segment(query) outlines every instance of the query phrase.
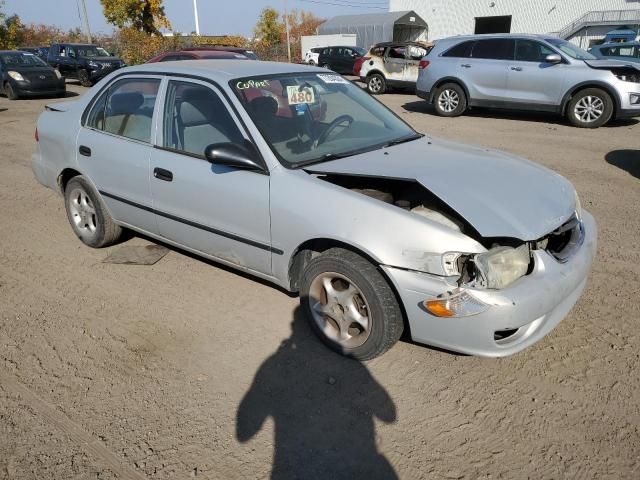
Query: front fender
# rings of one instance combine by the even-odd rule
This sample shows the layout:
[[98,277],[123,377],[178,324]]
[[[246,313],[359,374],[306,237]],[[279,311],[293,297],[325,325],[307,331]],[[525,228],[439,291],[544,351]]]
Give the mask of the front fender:
[[284,284],[288,283],[289,267],[291,259],[301,245],[313,239],[329,239],[349,245],[369,257],[378,264],[439,274],[443,274],[440,255],[448,251],[476,253],[487,251],[476,241],[461,233],[394,206],[324,181],[301,170],[286,170],[282,169],[271,176],[271,225],[273,246],[283,251],[283,255],[273,255],[273,274]]

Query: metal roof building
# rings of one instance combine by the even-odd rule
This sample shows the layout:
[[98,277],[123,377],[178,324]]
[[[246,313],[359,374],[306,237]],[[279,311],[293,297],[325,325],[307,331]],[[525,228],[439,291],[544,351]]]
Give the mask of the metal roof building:
[[404,10],[377,14],[364,14],[336,16],[323,23],[318,29],[318,35],[339,34],[357,34],[357,46],[367,48],[376,43],[387,41],[410,41],[427,40],[427,23],[413,11]]
[[640,2],[627,0],[390,0],[390,12],[413,10],[425,20],[428,25],[428,39],[433,40],[454,35],[480,33],[554,33],[585,48],[603,39],[606,33],[617,28],[630,28],[638,32],[640,28]]

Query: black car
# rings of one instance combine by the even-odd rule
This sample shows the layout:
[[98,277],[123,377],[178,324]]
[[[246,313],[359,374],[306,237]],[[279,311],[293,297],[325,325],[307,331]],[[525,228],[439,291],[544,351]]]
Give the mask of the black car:
[[66,92],[65,80],[59,73],[34,54],[20,51],[0,51],[0,76],[2,91],[11,101],[23,96],[50,95],[61,97],[65,96]]
[[45,47],[41,46],[43,47],[20,47],[16,50],[32,53],[37,56],[45,60],[46,61],[48,55],[49,47]]
[[108,74],[126,65],[120,58],[112,56],[105,50],[97,45],[85,44],[63,43],[57,43],[50,46],[47,60],[50,65],[58,70],[65,77],[79,80],[82,86],[89,87]]
[[334,46],[324,48],[320,53],[318,59],[318,65],[324,68],[330,69],[338,73],[345,74],[352,74],[355,62],[366,53],[365,49],[359,47],[347,46]]

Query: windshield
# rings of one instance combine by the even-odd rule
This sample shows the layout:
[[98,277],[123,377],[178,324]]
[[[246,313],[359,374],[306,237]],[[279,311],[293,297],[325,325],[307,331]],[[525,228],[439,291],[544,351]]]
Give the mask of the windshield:
[[354,47],[354,49],[360,56],[364,56],[366,54],[367,50],[361,47]]
[[420,137],[413,129],[361,89],[339,75],[328,73],[301,73],[237,79],[230,82],[231,86],[272,150],[286,166],[295,167],[381,148],[392,142]]
[[35,55],[31,53],[17,52],[15,53],[6,53],[0,54],[0,57],[5,65],[9,67],[19,67],[48,66],[45,62]]
[[78,55],[82,57],[95,57],[110,56],[108,52],[101,47],[91,46],[78,46],[77,49]]
[[594,60],[598,58],[582,49],[571,43],[561,39],[557,38],[551,38],[545,40],[556,47],[564,53],[574,59],[581,60]]

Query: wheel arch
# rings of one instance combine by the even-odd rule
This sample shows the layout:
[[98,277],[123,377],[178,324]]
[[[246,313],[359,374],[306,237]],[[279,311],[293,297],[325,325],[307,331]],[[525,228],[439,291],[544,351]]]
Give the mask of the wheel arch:
[[611,86],[604,82],[596,81],[586,81],[575,85],[564,94],[561,104],[560,112],[564,117],[568,105],[571,100],[576,94],[585,89],[592,88],[604,90],[613,100],[614,111],[612,117],[614,119],[621,106],[621,101],[619,95]]
[[467,98],[467,104],[470,104],[471,99],[470,95],[469,90],[465,82],[456,77],[449,76],[439,79],[434,85],[431,91],[429,98],[429,103],[433,103],[435,98],[436,92],[440,87],[447,83],[454,83],[459,85],[463,90]]
[[364,78],[368,78],[371,76],[375,74],[378,74],[382,76],[385,80],[386,82],[386,77],[382,71],[377,68],[376,68],[367,72],[366,77]]
[[77,170],[73,168],[66,168],[57,176],[57,182],[60,192],[64,195],[65,190],[68,183],[74,177],[82,175],[82,173]]
[[342,240],[327,238],[315,238],[307,240],[294,249],[289,261],[288,274],[288,289],[292,292],[299,293],[299,286],[300,276],[311,259],[324,252],[332,248],[342,248],[359,255],[366,259],[379,269],[379,271],[388,284],[395,296],[403,316],[404,332],[411,337],[411,332],[406,311],[401,298],[395,284],[385,271],[381,268],[382,262],[371,253]]

